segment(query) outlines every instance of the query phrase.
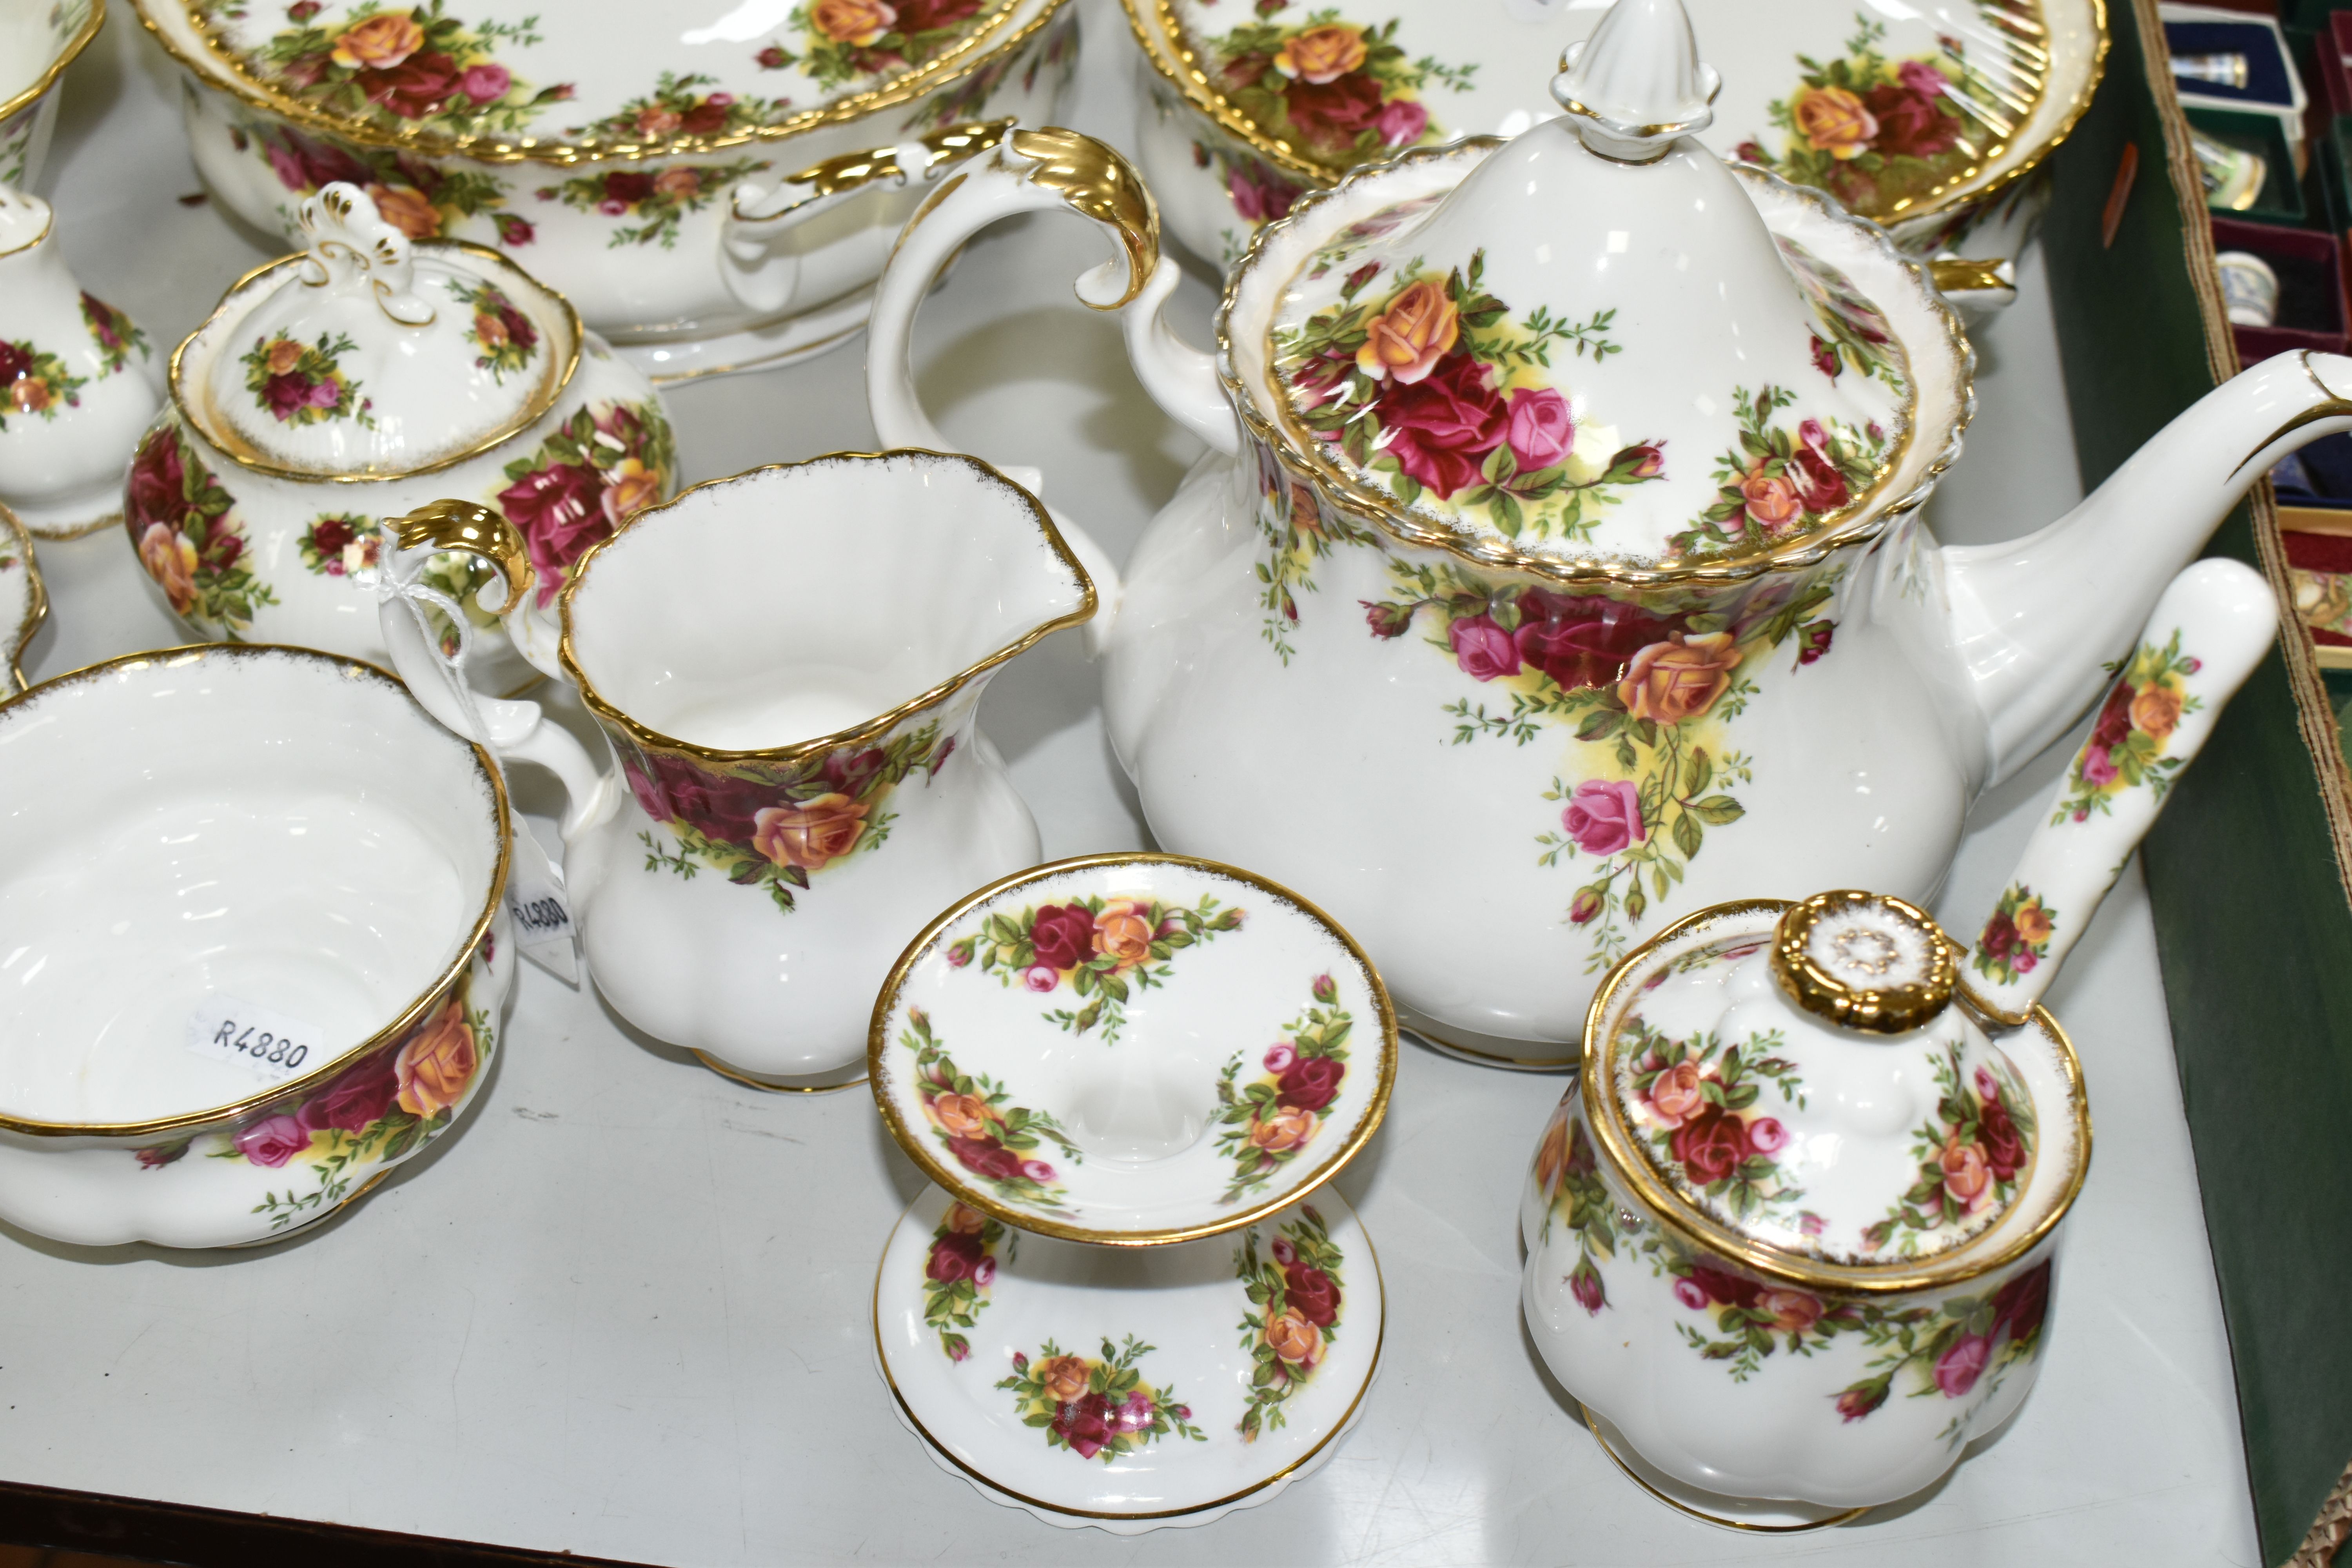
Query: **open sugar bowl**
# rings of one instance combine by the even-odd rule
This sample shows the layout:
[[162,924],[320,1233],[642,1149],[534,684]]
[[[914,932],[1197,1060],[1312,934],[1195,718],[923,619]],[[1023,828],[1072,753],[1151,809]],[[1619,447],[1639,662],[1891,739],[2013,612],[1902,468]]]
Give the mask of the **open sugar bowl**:
[[877,1354],[902,1414],[944,1463],[988,1493],[1058,1524],[1093,1524],[1121,1532],[1202,1521],[1267,1499],[1323,1458],[1357,1412],[1377,1365],[1384,1306],[1372,1246],[1348,1204],[1326,1184],[1365,1144],[1385,1113],[1397,1053],[1394,1015],[1379,978],[1350,937],[1292,892],[1232,867],[1158,855],[1118,853],[1024,871],[958,902],[911,943],[877,1003],[868,1063],[875,1096],[899,1145],[938,1183],[908,1210],[887,1246],[877,1288]]
[[2075,1050],[2039,1000],[2231,694],[2269,647],[2277,611],[2266,581],[2236,562],[2207,560],[2175,580],[2114,688],[2019,865],[1969,951],[1903,900],[1858,891],[1721,904],[1677,921],[1613,967],[1589,1012],[1580,1081],[1560,1102],[1539,1143],[1522,1198],[1523,1310],[1533,1342],[1611,1455],[1647,1489],[1685,1511],[1750,1530],[1834,1524],[1927,1488],[2019,1409],[2041,1368],[2064,1217],[2088,1174],[2092,1124]]
[[501,782],[483,752],[449,736],[383,672],[307,649],[214,646],[121,658],[42,683],[0,710],[0,1220],[69,1244],[220,1247],[270,1241],[328,1217],[454,1127],[478,1091],[499,1046],[514,961],[503,900],[510,821]]

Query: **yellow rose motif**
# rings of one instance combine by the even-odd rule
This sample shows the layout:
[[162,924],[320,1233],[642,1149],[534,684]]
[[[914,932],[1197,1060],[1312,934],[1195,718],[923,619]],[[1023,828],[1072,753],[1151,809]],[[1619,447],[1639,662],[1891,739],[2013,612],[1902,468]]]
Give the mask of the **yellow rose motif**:
[[472,321],[476,338],[485,348],[493,349],[505,345],[509,341],[509,334],[503,321],[496,314],[478,310]]
[[456,1105],[475,1076],[478,1062],[473,1031],[467,1022],[460,1002],[453,996],[431,1020],[404,1042],[394,1063],[398,1105],[419,1118],[427,1119]]
[[144,567],[164,593],[174,612],[186,615],[194,602],[194,574],[197,564],[197,553],[192,542],[167,522],[151,522],[138,542],[138,552]]
[[881,0],[819,0],[810,12],[811,24],[828,39],[856,47],[867,47],[890,32],[897,23],[896,8]]
[[601,503],[606,518],[615,528],[638,510],[658,500],[661,479],[659,473],[636,458],[625,458],[605,475],[606,487]]
[[1425,378],[1440,359],[1454,347],[1459,337],[1459,312],[1439,280],[1423,279],[1400,291],[1385,311],[1367,324],[1367,340],[1358,352],[1357,366],[1374,381],[1391,378],[1401,384],[1412,384]]
[[1856,95],[1840,87],[1808,88],[1798,99],[1790,114],[1796,129],[1812,149],[1827,153],[1839,161],[1851,160],[1867,150],[1879,131],[1877,121]]
[[425,40],[423,29],[407,12],[372,15],[347,29],[338,39],[331,55],[335,63],[350,69],[371,68],[384,69],[398,66],[421,47]]
[[1316,1111],[1295,1107],[1275,1107],[1269,1112],[1263,1110],[1250,1127],[1247,1140],[1252,1146],[1268,1152],[1279,1152],[1299,1147],[1311,1140],[1320,1124]]
[[23,413],[39,413],[46,409],[52,400],[50,390],[47,383],[39,377],[28,375],[20,378],[10,384],[10,397],[15,406]]
[[952,1233],[972,1235],[982,1233],[986,1222],[984,1216],[978,1212],[960,1203],[952,1203],[945,1217],[946,1227]]
[[1274,57],[1273,65],[1285,75],[1310,84],[1322,85],[1360,67],[1366,60],[1367,49],[1360,29],[1345,25],[1332,24],[1307,29],[1293,36]]
[[1097,954],[1111,958],[1122,969],[1134,966],[1148,958],[1153,928],[1143,913],[1147,907],[1128,900],[1111,900],[1097,916],[1092,945]]
[[1280,1360],[1295,1366],[1311,1366],[1318,1359],[1323,1347],[1322,1335],[1318,1327],[1295,1310],[1287,1308],[1268,1322],[1265,1331],[1265,1341]]
[[1723,693],[1743,658],[1728,631],[1697,636],[1685,635],[1643,647],[1633,658],[1616,690],[1631,717],[1671,724],[1703,715]]
[[853,852],[863,835],[869,806],[840,793],[828,793],[801,805],[762,808],[754,816],[753,847],[774,863],[815,872]]
[[411,239],[435,238],[441,233],[442,218],[439,210],[420,193],[412,187],[393,187],[372,184],[367,189],[383,219],[398,227]]
[[267,353],[267,363],[271,374],[282,374],[293,369],[303,353],[302,344],[280,338],[269,343]]
[[2133,725],[2160,743],[2168,739],[2177,725],[2182,710],[2183,698],[2179,690],[2159,684],[2150,684],[2138,690],[2129,705],[2129,715]]
[[1034,1374],[1047,1394],[1057,1403],[1066,1404],[1083,1396],[1089,1389],[1090,1372],[1084,1359],[1074,1355],[1060,1355],[1042,1362],[1034,1368]]
[[2047,942],[2052,934],[2053,925],[2049,916],[2038,899],[2023,904],[2013,913],[2012,921],[2021,941],[2030,945],[2038,946]]
[[953,1138],[977,1138],[986,1131],[991,1110],[985,1101],[974,1096],[948,1093],[937,1096],[930,1102],[931,1112],[941,1127]]

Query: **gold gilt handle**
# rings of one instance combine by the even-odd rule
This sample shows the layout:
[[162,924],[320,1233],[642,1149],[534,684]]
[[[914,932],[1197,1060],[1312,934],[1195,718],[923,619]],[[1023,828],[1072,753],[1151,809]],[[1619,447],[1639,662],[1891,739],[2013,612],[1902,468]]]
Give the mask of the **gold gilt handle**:
[[1022,174],[1028,184],[1054,193],[1071,209],[1115,232],[1128,259],[1128,281],[1124,291],[1114,300],[1080,299],[1094,309],[1118,310],[1137,297],[1153,274],[1160,257],[1160,221],[1155,201],[1135,169],[1117,152],[1099,141],[1069,130],[1051,127],[1013,132],[1008,142],[1009,152],[1030,164]]
[[427,546],[438,551],[455,551],[477,556],[499,570],[507,584],[508,597],[496,612],[502,616],[519,606],[536,582],[524,538],[508,519],[496,510],[467,501],[443,499],[393,521],[397,547],[403,551]]
[[1954,304],[1981,308],[2003,306],[2014,300],[2016,291],[2014,262],[2002,258],[1984,259],[1945,256],[1927,263],[1930,278],[1937,290]]

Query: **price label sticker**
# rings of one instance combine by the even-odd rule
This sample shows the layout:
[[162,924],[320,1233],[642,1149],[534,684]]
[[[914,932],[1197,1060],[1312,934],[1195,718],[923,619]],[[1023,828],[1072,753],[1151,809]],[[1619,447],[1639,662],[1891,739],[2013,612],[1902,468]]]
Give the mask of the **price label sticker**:
[[527,825],[518,820],[505,896],[506,909],[514,924],[516,940],[523,953],[568,984],[577,985],[579,979],[576,932],[561,877]]
[[215,995],[189,1015],[185,1048],[197,1055],[238,1066],[264,1082],[274,1084],[291,1079],[328,1059],[318,1026],[230,995]]

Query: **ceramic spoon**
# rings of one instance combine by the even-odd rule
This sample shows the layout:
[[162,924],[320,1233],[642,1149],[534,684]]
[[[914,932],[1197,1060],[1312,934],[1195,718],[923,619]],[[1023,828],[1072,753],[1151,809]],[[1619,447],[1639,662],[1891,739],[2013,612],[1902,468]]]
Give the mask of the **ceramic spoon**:
[[2210,735],[2221,711],[2270,647],[2277,628],[2276,596],[2261,574],[2237,562],[2209,558],[2180,573],[2159,598],[2135,650],[2118,668],[2091,734],[2068,764],[2048,819],[2038,824],[2010,881],[1977,936],[1958,984],[1965,997],[1988,1016],[2011,1026],[2023,1024],[2167,801],[2179,774]]

